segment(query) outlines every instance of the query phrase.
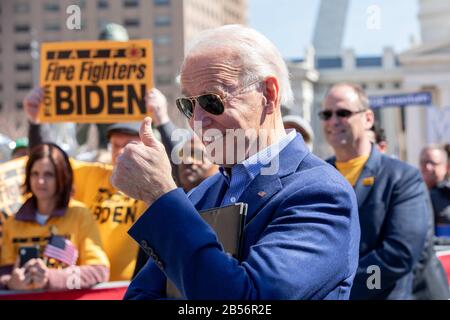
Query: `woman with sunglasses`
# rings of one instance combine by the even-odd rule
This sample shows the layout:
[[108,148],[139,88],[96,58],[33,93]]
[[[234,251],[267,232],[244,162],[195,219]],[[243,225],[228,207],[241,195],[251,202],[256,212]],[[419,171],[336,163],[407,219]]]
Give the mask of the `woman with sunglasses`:
[[109,275],[109,261],[101,246],[99,233],[92,215],[84,205],[71,199],[73,178],[73,173],[68,157],[64,151],[55,144],[46,143],[37,146],[31,151],[26,167],[26,175],[24,187],[24,192],[29,198],[19,210],[15,216],[6,221],[3,231],[3,243],[1,253],[0,265],[9,267],[10,272],[0,277],[0,286],[12,290],[55,289],[62,290],[88,288],[100,282],[108,281]]

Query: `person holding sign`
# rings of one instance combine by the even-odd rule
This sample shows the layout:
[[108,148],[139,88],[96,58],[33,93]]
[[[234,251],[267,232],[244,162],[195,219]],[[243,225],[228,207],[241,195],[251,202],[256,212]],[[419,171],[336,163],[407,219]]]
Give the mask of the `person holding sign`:
[[[230,25],[203,32],[189,49],[181,68],[181,84],[184,97],[177,99],[177,106],[189,120],[190,125],[201,138],[211,159],[222,168],[220,172],[205,180],[188,195],[176,185],[171,176],[171,165],[163,145],[154,137],[151,127],[152,120],[147,116],[140,128],[141,143],[128,144],[117,160],[112,177],[113,185],[131,197],[145,201],[149,208],[128,232],[151,258],[131,283],[125,299],[166,299],[166,284],[168,278],[186,299],[348,299],[358,263],[358,251],[360,236],[356,198],[352,188],[336,170],[312,154],[298,133],[284,130],[280,107],[293,99],[286,65],[277,49],[268,39],[254,30],[242,26]],[[226,206],[238,202],[248,203],[248,208],[239,261],[226,253],[209,225],[200,217],[199,212],[206,209]]]
[[88,288],[100,282],[108,281],[109,275],[109,261],[101,245],[100,236],[92,215],[86,207],[80,203],[70,199],[72,190],[72,169],[68,158],[64,151],[54,144],[41,144],[31,151],[26,167],[25,193],[30,196],[14,217],[7,220],[4,226],[2,250],[0,260],[0,265],[12,267],[12,273],[1,276],[0,281],[0,286],[13,290],[52,289],[73,289]]
[[[123,281],[130,280],[135,269],[138,252],[138,247],[127,234],[128,230],[147,207],[145,203],[129,197],[120,192],[111,185],[110,180],[113,166],[101,163],[88,163],[71,159],[74,170],[74,198],[82,202],[91,210],[100,232],[102,242],[111,264],[110,281]],[[118,123],[108,127],[107,138],[111,146],[111,159],[114,166],[117,157],[128,143],[140,141],[139,134],[139,126],[134,123]],[[23,105],[25,113],[31,125],[30,139],[31,145],[40,143],[46,138],[41,136],[40,124],[37,118],[43,97],[43,89],[35,88],[25,97]],[[162,95],[158,90],[154,92]]]

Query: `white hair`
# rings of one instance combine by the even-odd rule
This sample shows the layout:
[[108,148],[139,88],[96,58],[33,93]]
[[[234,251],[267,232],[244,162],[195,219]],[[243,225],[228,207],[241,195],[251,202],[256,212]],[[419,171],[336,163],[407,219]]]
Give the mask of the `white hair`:
[[[204,31],[196,38],[191,42],[186,51],[186,58],[200,51],[224,48],[228,48],[238,55],[242,66],[240,80],[243,84],[247,84],[252,81],[270,76],[275,76],[279,82],[279,88],[280,101],[282,105],[290,105],[293,101],[293,94],[290,82],[288,69],[280,53],[273,43],[260,33],[253,29],[239,25],[226,25],[224,26]],[[230,61],[231,64],[237,61]]]

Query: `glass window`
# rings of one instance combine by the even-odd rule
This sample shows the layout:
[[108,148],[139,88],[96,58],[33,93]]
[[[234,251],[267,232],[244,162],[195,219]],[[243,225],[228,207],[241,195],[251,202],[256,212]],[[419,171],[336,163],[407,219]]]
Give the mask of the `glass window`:
[[16,50],[16,51],[20,52],[29,51],[30,49],[30,44],[28,43],[26,44],[16,44],[15,48]]
[[19,90],[30,90],[32,87],[31,83],[16,83],[16,89]]
[[170,5],[170,0],[154,0],[154,5],[159,6]]
[[16,3],[14,6],[14,12],[17,13],[27,13],[31,10],[30,9],[29,3],[21,2],[20,3]]
[[134,19],[128,18],[130,19],[124,19],[124,23],[125,27],[138,27],[140,26],[140,22],[139,19]]
[[21,64],[16,64],[15,68],[17,72],[18,71],[27,71],[31,70],[31,64],[27,63],[23,63]]
[[381,67],[382,65],[382,58],[380,57],[362,57],[356,59],[356,66],[359,67]]
[[140,6],[139,5],[139,2],[136,0],[124,0],[123,2],[123,6],[127,8],[131,8]]
[[154,41],[155,45],[159,46],[163,46],[168,45],[171,43],[171,37],[168,35],[157,35],[154,39]]
[[172,83],[172,76],[170,75],[157,75],[156,78],[156,82],[157,86],[167,85],[171,85]]
[[339,57],[329,57],[325,58],[318,58],[317,61],[317,69],[329,69],[342,68],[342,59]]
[[60,23],[58,22],[46,22],[44,26],[44,30],[47,31],[60,31]]
[[78,0],[78,6],[82,9],[84,9],[86,6],[86,0]]
[[97,3],[97,8],[100,9],[106,9],[110,6],[109,5],[107,0],[98,0]]
[[156,56],[155,59],[155,64],[158,66],[168,66],[172,64],[172,58],[168,56]]
[[44,6],[44,10],[48,12],[58,12],[60,8],[58,3],[45,3]]
[[170,26],[171,24],[171,16],[164,15],[162,16],[156,16],[155,20],[154,21],[155,26],[160,27]]
[[21,25],[15,25],[15,32],[21,33],[22,32],[29,32],[30,30],[30,26],[28,25],[23,24]]

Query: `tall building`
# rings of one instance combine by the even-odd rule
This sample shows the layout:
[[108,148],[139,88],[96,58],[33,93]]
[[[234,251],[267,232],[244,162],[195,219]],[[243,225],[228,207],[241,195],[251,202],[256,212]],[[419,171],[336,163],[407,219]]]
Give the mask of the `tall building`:
[[[432,105],[428,106],[418,105],[398,106],[375,109],[376,118],[385,130],[389,144],[389,153],[418,166],[420,149],[428,143],[450,143],[450,2],[439,0],[419,0],[419,19],[421,30],[422,43],[402,53],[396,53],[390,48],[385,48],[382,55],[364,56],[356,56],[352,49],[340,49],[343,35],[342,28],[345,22],[348,1],[322,0],[316,24],[314,39],[315,49],[308,49],[304,60],[288,61],[288,66],[292,77],[295,105],[289,112],[299,114],[311,122],[315,133],[314,152],[325,159],[332,154],[332,150],[325,141],[317,114],[327,90],[332,85],[341,82],[351,82],[359,84],[365,89],[369,96],[382,96],[414,93],[424,91],[432,93]],[[336,41],[331,41],[324,30],[329,30]],[[336,16],[331,15],[335,10]]]
[[320,4],[319,10],[316,22],[313,40],[313,44],[317,57],[334,57],[339,56],[342,50],[342,46],[344,37],[345,26],[347,18],[349,4],[350,0],[322,0]]
[[420,10],[419,15],[422,42],[427,44],[442,41],[450,38],[450,1],[434,0],[420,0],[419,3]]
[[[89,0],[1,0],[0,8],[0,108],[13,111],[21,108],[21,103],[26,93],[38,82],[39,68],[38,56],[39,44],[43,42],[62,41],[96,40],[102,28],[108,23],[117,23],[123,25],[127,30],[131,39],[152,39],[154,46],[154,83],[168,98],[170,106],[174,106],[174,101],[179,94],[179,89],[176,80],[187,42],[202,30],[226,24],[246,24],[247,0]],[[81,30],[70,30],[66,23],[71,13],[68,9],[70,5],[76,5],[80,8],[81,18]],[[178,125],[184,125],[183,119],[174,107],[170,107],[169,113]]]

